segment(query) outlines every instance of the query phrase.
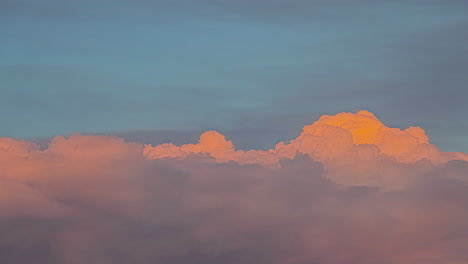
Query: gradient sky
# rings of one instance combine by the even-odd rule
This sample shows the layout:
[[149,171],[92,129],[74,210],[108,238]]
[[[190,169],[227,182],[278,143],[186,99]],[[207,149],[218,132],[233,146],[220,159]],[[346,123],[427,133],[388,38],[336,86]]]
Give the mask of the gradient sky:
[[43,137],[80,131],[84,133],[125,133],[133,136],[146,130],[145,138],[160,131],[220,130],[241,148],[270,147],[278,141],[295,138],[304,124],[310,124],[321,115],[363,109],[370,110],[390,126],[402,128],[418,124],[426,130],[433,143],[445,151],[468,151],[466,138],[468,105],[468,1],[432,1],[246,0],[231,1],[225,0],[121,0],[117,1],[97,0],[0,0],[0,136],[17,137]]

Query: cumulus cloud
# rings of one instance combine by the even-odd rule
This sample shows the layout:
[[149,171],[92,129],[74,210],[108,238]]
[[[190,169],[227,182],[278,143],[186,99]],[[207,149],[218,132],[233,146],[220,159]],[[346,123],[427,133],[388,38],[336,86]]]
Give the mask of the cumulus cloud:
[[126,142],[118,137],[73,134],[69,137],[56,136],[44,150],[33,143],[6,138],[0,140],[0,262],[5,263],[198,263],[259,263],[298,264],[307,263],[336,264],[343,263],[460,264],[468,261],[468,164],[465,153],[444,153],[431,144],[423,129],[415,127],[406,129],[388,128],[367,110],[322,117],[313,124],[305,127],[297,138],[268,150],[236,151],[234,144],[216,131],[209,131],[201,135],[198,143],[179,146],[170,143],[153,146]]
[[[298,153],[306,154],[316,161],[322,162],[328,170],[328,176],[340,183],[374,185],[388,184],[388,182],[378,182],[382,180],[392,180],[392,176],[382,175],[382,167],[384,163],[412,164],[426,161],[435,166],[442,166],[451,160],[468,160],[464,153],[443,153],[430,143],[425,131],[419,127],[410,127],[404,130],[387,127],[368,111],[362,110],[357,113],[341,113],[334,116],[322,116],[316,123],[304,127],[302,133],[296,138],[287,143],[279,142],[274,149],[265,150],[236,151],[232,142],[216,131],[208,131],[202,134],[198,143],[179,146],[170,143],[154,146],[146,145],[144,149],[144,155],[149,159],[173,158],[184,159],[191,155],[207,155],[219,162],[233,161],[241,164],[260,164],[266,166],[280,166],[281,159],[294,159]],[[351,173],[360,176],[345,176]]]

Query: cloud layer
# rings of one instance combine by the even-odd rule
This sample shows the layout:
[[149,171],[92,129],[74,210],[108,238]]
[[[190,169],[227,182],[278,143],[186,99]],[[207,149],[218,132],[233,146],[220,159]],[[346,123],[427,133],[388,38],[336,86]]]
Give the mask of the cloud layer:
[[6,138],[0,140],[0,262],[5,263],[212,263],[304,263],[337,264],[341,263],[462,264],[468,260],[468,161],[466,153],[444,153],[431,144],[423,129],[414,126],[404,130],[386,127],[370,111],[324,116],[313,124],[305,127],[300,135],[288,143],[279,142],[274,149],[244,151],[236,150],[233,143],[214,130],[202,134],[198,143],[179,146],[168,144],[153,146],[127,142],[118,137],[74,134],[68,137],[56,136],[45,150],[33,143]]

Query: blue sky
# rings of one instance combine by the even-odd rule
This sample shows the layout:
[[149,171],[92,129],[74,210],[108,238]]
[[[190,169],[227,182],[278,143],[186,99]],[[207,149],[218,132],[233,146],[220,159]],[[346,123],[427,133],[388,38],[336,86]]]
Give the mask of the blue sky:
[[468,152],[467,132],[468,94],[468,1],[385,1],[253,0],[249,1],[127,0],[112,1],[100,0],[0,0],[0,136],[23,137],[45,137],[79,131],[83,133],[122,133],[129,135],[145,131],[145,137],[157,136],[161,130],[178,132],[218,129],[243,148],[270,147],[278,141],[292,139],[303,125],[310,123],[323,114],[369,109],[389,126],[402,127],[419,124],[427,131],[433,143],[443,150]]

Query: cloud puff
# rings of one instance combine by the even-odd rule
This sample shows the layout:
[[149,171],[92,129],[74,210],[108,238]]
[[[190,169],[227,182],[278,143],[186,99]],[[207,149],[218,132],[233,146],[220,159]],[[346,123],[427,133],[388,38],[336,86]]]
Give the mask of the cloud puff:
[[[388,184],[388,182],[381,183],[378,178],[382,179],[382,163],[389,162],[404,164],[413,164],[425,160],[435,166],[442,166],[450,160],[467,160],[463,153],[443,153],[430,143],[425,131],[419,127],[411,127],[404,130],[386,127],[370,112],[362,110],[357,113],[341,113],[334,116],[323,116],[313,124],[304,127],[302,133],[296,138],[287,143],[279,142],[274,149],[266,150],[236,151],[233,142],[226,140],[224,136],[215,131],[209,131],[202,134],[198,143],[179,146],[170,143],[154,146],[146,145],[144,149],[144,155],[149,159],[174,158],[183,159],[191,155],[206,155],[214,158],[219,162],[235,161],[240,164],[260,164],[266,166],[279,166],[281,159],[293,159],[299,153],[306,154],[316,161],[322,162],[328,170],[328,176],[340,183],[373,185],[378,184]],[[351,173],[359,175],[359,179],[342,175]],[[383,175],[384,180],[389,178]]]
[[189,263],[268,263],[373,264],[377,263],[410,264],[460,264],[468,261],[468,164],[465,153],[443,153],[430,143],[421,128],[398,129],[385,127],[372,113],[361,111],[356,114],[344,113],[333,116],[324,116],[310,126],[306,126],[297,138],[267,151],[239,151],[222,135],[214,131],[204,133],[197,144],[145,146],[138,143],[129,143],[118,137],[84,135],[76,134],[69,137],[56,136],[44,151],[33,143],[6,138],[0,140],[0,262],[5,263]]

